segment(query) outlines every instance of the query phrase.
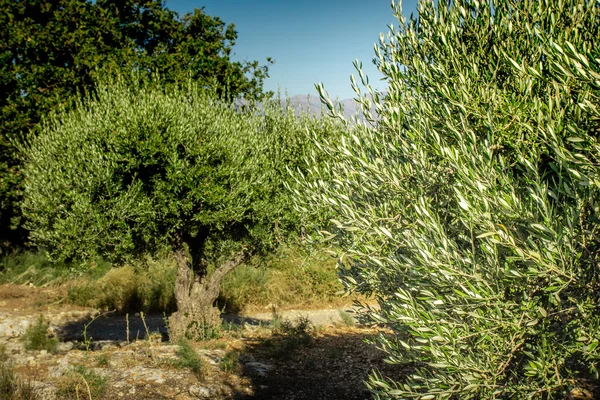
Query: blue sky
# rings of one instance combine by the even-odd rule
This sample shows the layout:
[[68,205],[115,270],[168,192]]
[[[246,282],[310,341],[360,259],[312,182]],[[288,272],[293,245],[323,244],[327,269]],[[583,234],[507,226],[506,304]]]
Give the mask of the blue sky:
[[[234,23],[238,32],[238,39],[234,48],[235,60],[258,60],[264,64],[267,57],[273,57],[276,62],[270,69],[270,77],[265,84],[265,89],[277,91],[278,85],[284,93],[286,87],[290,96],[311,94],[316,96],[315,83],[322,82],[332,98],[346,99],[354,96],[350,83],[350,74],[355,73],[352,63],[357,58],[361,61],[371,83],[379,89],[385,89],[385,84],[380,81],[381,75],[372,63],[374,43],[378,42],[380,32],[387,33],[389,24],[398,25],[392,14],[389,0],[167,0],[165,6],[182,14],[204,6],[206,14],[219,17],[227,23]],[[416,0],[404,0],[403,5],[404,14],[408,15],[416,9]]]

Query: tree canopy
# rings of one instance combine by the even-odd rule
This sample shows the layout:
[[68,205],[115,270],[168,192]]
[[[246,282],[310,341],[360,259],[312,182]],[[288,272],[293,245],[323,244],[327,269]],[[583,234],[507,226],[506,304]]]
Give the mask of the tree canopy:
[[134,71],[149,78],[158,75],[165,84],[183,82],[191,79],[218,92],[222,97],[255,99],[263,96],[262,85],[268,74],[268,67],[255,61],[237,62],[230,58],[237,35],[234,24],[227,25],[220,18],[206,15],[201,8],[182,17],[165,7],[163,1],[153,0],[99,1],[71,0],[50,1],[46,0],[17,1],[0,0],[0,91],[3,95],[0,99],[0,213],[1,239],[15,238],[14,228],[22,235],[19,207],[20,162],[13,144],[21,140],[27,131],[36,127],[40,119],[60,107],[68,106],[74,95],[93,90],[97,76],[117,71]]
[[600,243],[600,145],[597,138],[600,127],[600,8],[598,2],[582,0],[449,0],[419,2],[418,16],[404,17],[400,3],[393,6],[399,23],[382,36],[374,58],[388,85],[386,95],[371,89],[366,78],[361,102],[366,115],[374,102],[379,115],[345,135],[344,140],[322,144],[331,161],[310,169],[296,195],[305,209],[326,209],[335,214],[324,236],[341,250],[341,276],[349,290],[374,296],[380,307],[365,306],[364,317],[392,328],[393,334],[381,334],[377,343],[402,373],[387,377],[374,372],[367,385],[377,399],[541,399],[596,398],[600,357],[600,273],[597,260]]

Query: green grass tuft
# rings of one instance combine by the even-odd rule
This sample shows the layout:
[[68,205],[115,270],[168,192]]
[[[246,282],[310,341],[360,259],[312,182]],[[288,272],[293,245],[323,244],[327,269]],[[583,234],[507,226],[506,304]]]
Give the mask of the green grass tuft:
[[221,370],[230,373],[234,373],[239,371],[239,358],[240,352],[237,350],[232,350],[227,352],[221,361],[220,360],[219,366]]
[[56,351],[58,342],[56,338],[49,337],[48,332],[49,323],[40,315],[35,324],[30,325],[27,329],[21,340],[23,341],[26,350],[45,350],[51,353],[55,353]]
[[352,315],[349,313],[343,310],[339,310],[339,315],[341,319],[343,324],[349,327],[353,327],[355,325],[355,321]]
[[107,367],[109,364],[109,356],[106,354],[99,354],[101,355],[97,356],[95,360],[98,367]]
[[203,362],[201,358],[196,351],[191,345],[188,341],[183,340],[179,342],[179,348],[177,351],[178,360],[174,363],[177,367],[190,369],[199,379],[203,376],[205,367]]

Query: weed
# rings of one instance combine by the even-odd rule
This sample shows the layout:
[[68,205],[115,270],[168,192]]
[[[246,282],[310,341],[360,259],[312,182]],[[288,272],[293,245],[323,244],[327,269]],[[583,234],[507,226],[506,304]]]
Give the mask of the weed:
[[58,342],[56,338],[49,337],[48,332],[49,323],[45,321],[42,315],[40,315],[35,324],[30,325],[26,330],[22,338],[26,350],[45,350],[52,353],[56,352]]
[[75,367],[69,372],[58,382],[56,395],[58,399],[82,399],[89,400],[102,398],[106,391],[107,387],[107,383],[105,378],[80,365]]
[[232,350],[227,352],[221,361],[220,360],[219,366],[221,370],[230,373],[236,373],[239,369],[239,354],[240,354],[238,350]]
[[225,332],[226,332],[231,336],[238,338],[242,337],[243,330],[242,326],[233,322],[223,322],[222,325],[221,329]]
[[83,340],[83,344],[85,348],[86,351],[89,351],[91,346],[92,341],[93,337],[87,335],[87,330],[90,325],[99,318],[104,316],[112,312],[113,311],[110,312],[100,313],[94,316],[89,322],[84,325],[84,328],[82,332]]
[[220,313],[218,309],[213,309],[208,311],[209,314],[205,316],[200,316],[201,319],[192,321],[188,324],[185,335],[186,339],[196,341],[203,341],[221,338],[222,322],[220,317]]
[[308,316],[299,316],[295,321],[285,320],[281,322],[280,327],[276,331],[276,333],[287,336],[301,336],[306,335],[310,336],[313,331],[314,331],[314,327]]
[[166,331],[166,337],[170,338],[171,336],[170,326],[169,323],[169,319],[167,316],[166,312],[163,312],[163,321]]
[[314,325],[313,330],[313,332],[316,336],[316,334],[320,334],[326,331],[327,329],[327,327],[323,325]]
[[129,316],[128,312],[125,316],[126,322],[126,342],[128,346],[130,343],[130,335],[129,320]]
[[83,338],[83,344],[85,348],[86,351],[89,351],[92,343],[92,337],[87,335],[87,329],[91,323],[96,319],[94,318],[89,322],[84,325],[84,328],[82,332]]
[[107,367],[109,364],[109,358],[107,354],[101,354],[96,357],[96,362],[99,368],[100,367]]
[[273,306],[272,309],[272,318],[269,325],[272,330],[274,331],[278,331],[282,326],[283,321],[282,317],[277,308],[277,307]]
[[355,325],[355,321],[352,315],[349,313],[343,310],[340,310],[339,313],[340,318],[345,326],[352,327]]
[[37,388],[29,381],[22,381],[18,380],[18,387],[17,394],[13,400],[37,400],[42,398],[39,393]]
[[157,366],[158,360],[156,354],[155,345],[160,345],[162,338],[162,334],[159,332],[154,332],[150,333],[149,329],[146,322],[145,315],[142,311],[140,317],[144,326],[145,330],[145,334],[146,344],[149,348],[149,355],[153,363]]
[[14,370],[11,365],[7,362],[0,362],[0,398],[5,399],[10,399],[14,398],[18,390],[18,385],[16,376]]
[[311,345],[313,342],[313,336],[315,329],[307,316],[300,316],[296,321],[284,320],[278,319],[278,324],[272,326],[274,336],[270,340],[265,341],[264,345],[272,355],[288,357],[300,347]]
[[9,356],[7,352],[7,349],[6,344],[2,343],[0,345],[0,363],[2,363],[8,361],[10,357]]
[[199,379],[203,376],[204,370],[204,364],[201,358],[195,350],[188,341],[183,340],[179,342],[179,348],[177,351],[178,360],[175,363],[176,366],[180,368],[187,368],[191,370]]

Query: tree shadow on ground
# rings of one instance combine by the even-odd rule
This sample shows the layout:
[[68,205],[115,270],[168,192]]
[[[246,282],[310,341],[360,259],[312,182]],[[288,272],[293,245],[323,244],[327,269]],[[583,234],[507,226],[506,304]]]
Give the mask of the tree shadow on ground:
[[345,331],[319,335],[317,337],[297,335],[276,335],[267,339],[259,339],[247,343],[244,353],[240,355],[240,361],[244,366],[243,374],[252,380],[255,395],[238,395],[237,399],[326,400],[334,399],[347,400],[371,399],[371,395],[364,383],[373,369],[379,370],[382,375],[397,380],[407,373],[401,368],[384,363],[384,353],[364,340],[373,335],[374,330],[348,329]]
[[[89,317],[83,318],[63,324],[56,329],[56,335],[59,340],[64,342],[69,341],[84,341],[84,331],[87,338],[96,341],[110,341],[121,342],[147,339],[148,334],[160,334],[164,342],[169,341],[167,322],[168,315],[162,314],[152,314],[144,315],[139,313],[131,314],[127,316],[114,314],[109,312],[101,315],[95,318]],[[244,317],[233,314],[222,314],[223,322],[242,326],[245,324],[257,326],[265,322],[256,319]]]

